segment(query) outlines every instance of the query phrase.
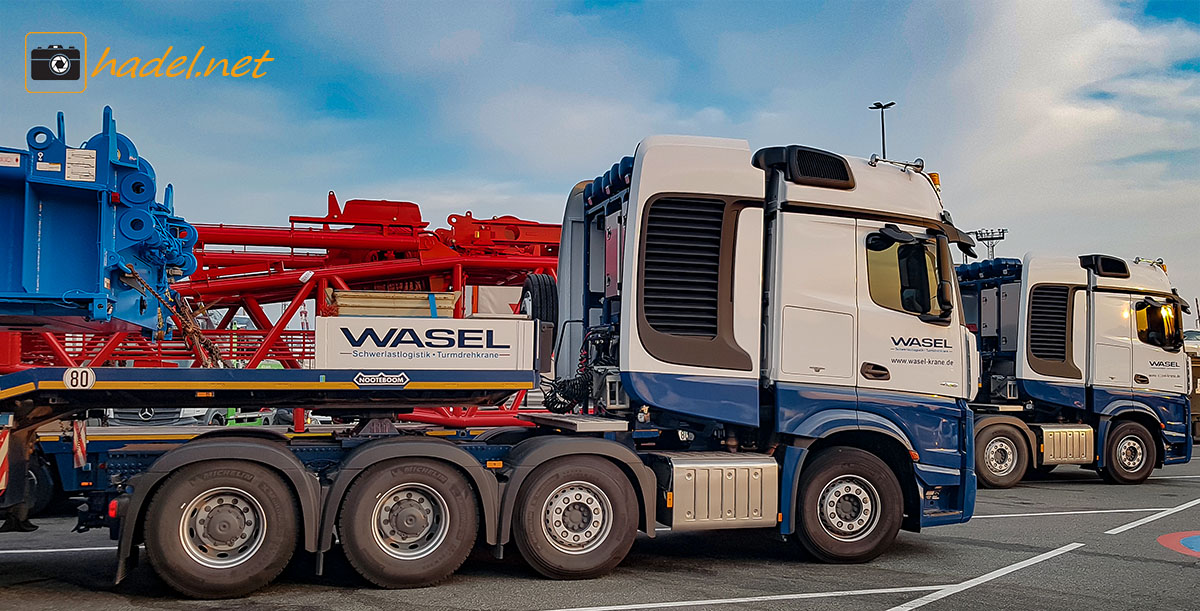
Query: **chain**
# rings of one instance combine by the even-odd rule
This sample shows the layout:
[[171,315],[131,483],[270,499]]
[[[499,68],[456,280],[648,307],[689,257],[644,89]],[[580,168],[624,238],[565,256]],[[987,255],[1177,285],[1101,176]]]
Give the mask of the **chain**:
[[187,301],[182,299],[178,301],[182,314],[165,298],[161,295],[141,277],[131,264],[126,264],[127,268],[134,279],[151,294],[172,314],[179,323],[181,331],[189,343],[200,348],[197,353],[203,368],[232,368],[231,364],[222,357],[219,350],[209,337],[205,336],[196,324],[194,319],[195,315]]

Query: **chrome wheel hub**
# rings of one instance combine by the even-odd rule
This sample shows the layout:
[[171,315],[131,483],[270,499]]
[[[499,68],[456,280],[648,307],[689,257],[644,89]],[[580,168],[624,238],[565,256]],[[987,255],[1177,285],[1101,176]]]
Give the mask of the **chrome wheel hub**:
[[1136,472],[1142,468],[1146,459],[1146,450],[1141,439],[1134,435],[1127,435],[1120,440],[1117,445],[1117,459],[1122,468],[1128,472]]
[[996,476],[1006,476],[1012,473],[1016,467],[1017,459],[1017,450],[1013,441],[1006,437],[996,437],[989,442],[985,449],[985,462],[989,471]]
[[233,567],[241,564],[254,555],[261,546],[265,538],[266,524],[262,507],[253,496],[242,490],[234,488],[224,487],[211,489],[200,494],[185,506],[179,532],[181,543],[188,556],[203,566],[220,569]]
[[590,551],[604,542],[611,530],[612,520],[611,502],[602,490],[588,482],[574,481],[559,486],[549,497],[543,507],[542,531],[549,542],[561,551],[571,554],[581,554]]
[[879,496],[874,487],[865,479],[856,475],[844,475],[834,479],[825,486],[820,494],[818,511],[823,529],[831,536],[842,541],[855,541],[867,536],[877,524],[880,507]]
[[439,547],[444,541],[449,530],[449,517],[447,505],[443,497],[435,490],[423,484],[415,483],[406,483],[394,487],[378,499],[373,512],[373,536],[380,548],[391,556],[401,560],[413,560],[427,556]]

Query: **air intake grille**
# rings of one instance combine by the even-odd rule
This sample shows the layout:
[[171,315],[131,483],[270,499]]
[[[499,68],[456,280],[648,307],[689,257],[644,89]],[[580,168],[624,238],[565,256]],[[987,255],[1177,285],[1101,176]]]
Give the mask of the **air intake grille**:
[[799,149],[796,156],[797,168],[801,176],[812,178],[844,182],[850,182],[849,170],[845,161],[840,157],[822,151]]
[[1030,316],[1029,333],[1030,351],[1034,357],[1045,360],[1065,362],[1067,358],[1067,334],[1070,299],[1070,288],[1065,286],[1039,286],[1033,288],[1030,295]]
[[651,204],[648,214],[645,237],[643,306],[646,320],[653,329],[665,334],[689,336],[716,337],[718,333],[718,303],[722,228],[725,204],[719,201],[702,200],[664,199]]

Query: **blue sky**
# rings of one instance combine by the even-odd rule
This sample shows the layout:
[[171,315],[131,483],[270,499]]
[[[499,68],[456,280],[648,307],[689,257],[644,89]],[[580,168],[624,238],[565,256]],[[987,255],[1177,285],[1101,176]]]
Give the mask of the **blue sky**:
[[[747,138],[753,147],[796,142],[863,157],[878,151],[878,117],[865,108],[876,99],[899,102],[888,116],[890,156],[923,159],[942,175],[947,205],[963,227],[1006,226],[1012,232],[998,253],[1016,257],[1028,250],[1164,257],[1183,293],[1200,296],[1200,2],[885,2],[747,3],[734,2],[315,3],[5,3],[0,12],[0,104],[0,143],[19,146],[30,126],[53,124],[55,110],[66,110],[69,141],[82,141],[98,130],[102,106],[113,105],[119,129],[131,137],[165,182],[174,182],[178,211],[195,222],[283,223],[289,214],[322,214],[325,195],[417,201],[436,225],[449,213],[506,214],[556,222],[571,185],[597,174],[651,133],[686,133]],[[84,31],[94,58],[108,45],[117,56],[160,57],[169,45],[185,55],[204,44],[206,57],[273,56],[262,79],[93,79],[85,94],[27,94],[23,85],[23,35],[42,30]]]

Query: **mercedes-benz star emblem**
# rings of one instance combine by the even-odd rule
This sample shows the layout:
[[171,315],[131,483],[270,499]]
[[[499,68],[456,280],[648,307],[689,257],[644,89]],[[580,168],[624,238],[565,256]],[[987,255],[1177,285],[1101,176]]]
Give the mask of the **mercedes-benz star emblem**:
[[153,408],[148,407],[144,407],[139,409],[138,414],[141,419],[145,421],[148,421],[152,419],[154,415],[154,411]]

